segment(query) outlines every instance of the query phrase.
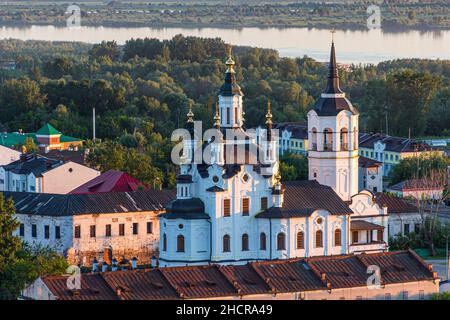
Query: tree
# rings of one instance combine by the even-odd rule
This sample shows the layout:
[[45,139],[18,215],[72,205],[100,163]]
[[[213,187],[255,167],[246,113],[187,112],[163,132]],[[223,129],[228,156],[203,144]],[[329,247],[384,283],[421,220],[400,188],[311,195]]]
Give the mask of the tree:
[[107,58],[111,61],[117,61],[120,55],[120,51],[119,49],[116,41],[103,41],[99,44],[94,44],[92,48],[89,53],[91,57],[91,59],[95,60],[101,58]]
[[11,263],[14,260],[15,256],[21,247],[21,241],[19,237],[13,235],[13,233],[19,226],[18,221],[14,218],[15,210],[14,204],[12,198],[7,199],[5,200],[3,193],[0,193],[0,272],[5,269],[7,265]]
[[23,146],[25,149],[27,153],[33,153],[39,150],[33,138],[29,137],[27,137]]
[[298,154],[288,153],[281,158],[280,161],[281,177],[282,175],[283,180],[287,181],[302,180],[308,179],[308,161],[307,157]]

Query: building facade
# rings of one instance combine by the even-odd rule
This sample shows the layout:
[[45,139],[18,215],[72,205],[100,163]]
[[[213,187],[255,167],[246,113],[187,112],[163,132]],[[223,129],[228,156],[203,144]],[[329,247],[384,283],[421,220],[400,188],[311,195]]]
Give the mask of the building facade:
[[[191,130],[184,141],[180,173],[177,178],[177,198],[167,205],[165,214],[161,214],[160,266],[198,265],[211,263],[228,264],[242,264],[250,261],[347,254],[351,252],[378,251],[387,251],[387,215],[384,209],[379,207],[370,193],[358,193],[358,112],[351,104],[340,89],[333,42],[331,51],[327,89],[321,96],[315,108],[308,113],[308,132],[310,144],[308,149],[310,180],[282,183],[279,171],[277,137],[272,136],[272,116],[269,102],[266,117],[266,131],[251,135],[244,127],[243,94],[235,79],[234,62],[231,57],[226,61],[227,67],[224,83],[219,92],[214,127],[217,137],[202,140],[192,132],[194,120],[192,111],[188,112],[187,130]],[[197,153],[196,146],[210,156],[211,162],[192,161]],[[358,208],[354,223],[350,217]]]
[[0,191],[30,192],[43,193],[65,194],[98,176],[100,172],[91,168],[79,164],[71,161],[64,162],[35,154],[22,154],[19,159],[6,165],[0,166]]
[[6,165],[19,159],[21,154],[20,152],[10,148],[0,145],[0,166]]
[[159,235],[159,215],[164,209],[164,205],[173,197],[172,193],[151,190],[144,191],[71,195],[49,194],[41,194],[21,192],[6,192],[5,197],[12,197],[16,207],[16,218],[20,224],[15,234],[31,245],[49,246],[66,257],[69,263],[88,266],[92,264],[94,260],[101,261],[111,264],[112,259],[120,260],[124,258],[130,260],[135,256],[142,264],[149,264],[152,255],[158,255]]

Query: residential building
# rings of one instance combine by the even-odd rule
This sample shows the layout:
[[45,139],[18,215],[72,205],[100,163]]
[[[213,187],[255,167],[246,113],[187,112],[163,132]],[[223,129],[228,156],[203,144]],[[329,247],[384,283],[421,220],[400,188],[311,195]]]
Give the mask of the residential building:
[[71,264],[91,265],[94,259],[111,263],[112,259],[120,259],[125,258],[129,260],[135,257],[142,263],[149,263],[151,255],[158,255],[159,231],[159,215],[164,209],[165,204],[173,198],[173,193],[153,190],[143,190],[132,192],[119,192],[88,194],[72,194],[68,195],[54,194],[41,194],[21,192],[4,192],[5,197],[13,197],[16,209],[15,216],[20,225],[15,234],[31,245],[49,246],[65,256]]
[[[430,299],[431,295],[439,292],[439,279],[433,269],[412,251],[321,257],[260,262],[252,262],[246,265],[173,267],[138,270],[98,272],[80,275],[80,289],[67,289],[67,276],[54,276],[39,278],[21,293],[26,299],[47,300],[208,300],[212,299],[233,300],[414,300]],[[368,283],[368,277],[375,272],[372,266],[381,266],[379,287],[374,281]]]
[[428,144],[419,142],[413,139],[397,137],[394,137],[382,134],[365,133],[360,135],[360,155],[383,163],[383,172],[384,176],[388,176],[393,167],[400,162],[401,159],[416,156],[427,153],[433,152],[433,150]]
[[0,145],[2,145],[11,148],[24,145],[27,138],[31,138],[39,148],[40,152],[47,152],[51,150],[77,150],[83,143],[82,139],[72,137],[64,135],[48,123],[45,123],[36,133],[23,133],[21,129],[19,132],[7,133],[6,132],[0,133]]
[[409,179],[411,180],[406,180],[393,185],[389,186],[386,191],[396,195],[396,196],[404,198],[412,198],[422,200],[426,200],[433,199],[437,200],[442,198],[444,187],[440,183],[429,180],[421,179]]
[[60,161],[35,154],[21,154],[20,159],[8,164],[0,167],[0,191],[32,192],[65,194],[98,176],[101,172],[71,161],[65,163]]
[[273,125],[273,129],[279,130],[279,152],[281,156],[287,153],[301,154],[306,156],[308,149],[308,127],[306,123],[302,122],[297,122],[295,123],[289,122],[285,123],[278,123]]
[[20,152],[10,148],[0,145],[0,166],[6,165],[19,159],[21,154]]
[[147,189],[147,186],[146,186],[136,179],[128,175],[127,173],[116,170],[109,170],[71,191],[70,194],[83,194],[92,193],[115,192],[126,192],[135,191],[139,189]]

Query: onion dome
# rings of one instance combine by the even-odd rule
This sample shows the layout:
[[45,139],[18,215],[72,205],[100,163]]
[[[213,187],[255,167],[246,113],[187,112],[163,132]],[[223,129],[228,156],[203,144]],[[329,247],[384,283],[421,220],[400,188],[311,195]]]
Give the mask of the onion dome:
[[223,84],[221,88],[220,87],[219,95],[224,96],[228,96],[239,95],[243,96],[243,94],[240,87],[239,86],[236,81],[234,67],[235,63],[231,56],[231,52],[229,56],[229,57],[225,63],[227,67],[224,84]]
[[204,204],[202,200],[198,198],[191,198],[187,199],[177,199],[173,200],[166,205],[166,213],[162,216],[166,219],[209,219],[209,216],[205,212],[205,208]]

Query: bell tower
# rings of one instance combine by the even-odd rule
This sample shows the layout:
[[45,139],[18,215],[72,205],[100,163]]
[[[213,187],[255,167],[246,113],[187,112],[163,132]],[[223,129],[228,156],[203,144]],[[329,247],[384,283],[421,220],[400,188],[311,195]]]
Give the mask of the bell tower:
[[358,194],[358,122],[359,112],[346,97],[344,92],[340,88],[334,42],[333,40],[331,48],[328,77],[326,90],[321,95],[313,109],[308,112],[308,134],[309,148],[308,152],[309,170],[309,180],[316,180],[321,184],[330,186],[345,201],[349,201],[353,195]]

